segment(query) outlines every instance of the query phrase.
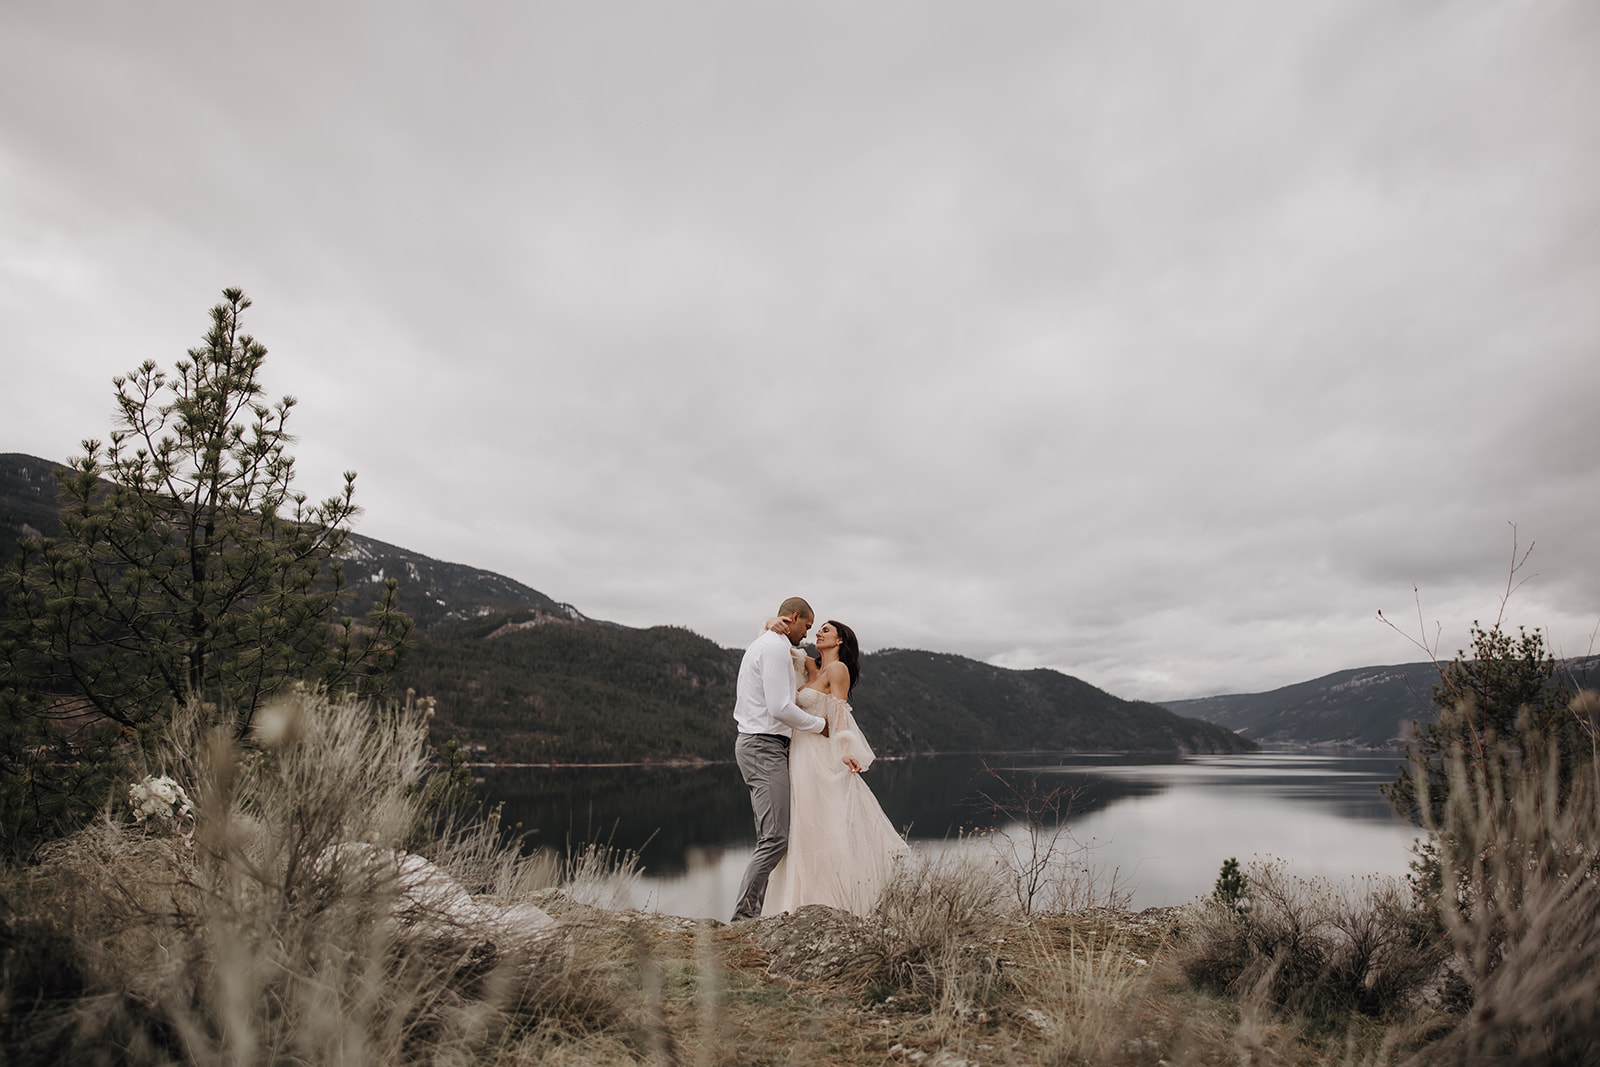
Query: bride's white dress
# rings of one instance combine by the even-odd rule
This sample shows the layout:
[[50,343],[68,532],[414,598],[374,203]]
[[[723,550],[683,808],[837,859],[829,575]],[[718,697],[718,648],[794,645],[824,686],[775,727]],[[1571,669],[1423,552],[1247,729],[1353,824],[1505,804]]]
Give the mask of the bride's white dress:
[[796,701],[804,709],[828,720],[830,737],[796,731],[790,745],[791,822],[788,851],[771,874],[762,914],[772,915],[808,904],[824,904],[865,916],[873,908],[899,857],[910,850],[882,810],[868,785],[842,763],[845,755],[852,755],[865,770],[875,757],[859,731],[849,704],[814,689],[801,688]]

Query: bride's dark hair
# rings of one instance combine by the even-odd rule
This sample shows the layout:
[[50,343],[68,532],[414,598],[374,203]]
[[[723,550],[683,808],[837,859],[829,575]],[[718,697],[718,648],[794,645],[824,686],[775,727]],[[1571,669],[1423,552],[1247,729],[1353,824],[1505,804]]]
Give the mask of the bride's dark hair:
[[843,623],[829,619],[828,624],[834,626],[841,639],[839,654],[840,661],[845,664],[849,672],[851,689],[854,690],[858,685],[860,673],[860,654],[858,640],[853,630]]

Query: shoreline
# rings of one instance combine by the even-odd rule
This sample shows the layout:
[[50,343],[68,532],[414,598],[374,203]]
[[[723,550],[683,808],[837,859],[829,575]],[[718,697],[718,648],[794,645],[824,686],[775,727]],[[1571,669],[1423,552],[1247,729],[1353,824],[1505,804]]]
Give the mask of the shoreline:
[[[895,755],[879,755],[877,762],[896,762],[919,758],[988,756],[999,757],[1065,755],[1086,757],[1095,756],[1157,756],[1182,758],[1192,756],[1219,755],[1245,756],[1259,754],[1254,752],[1193,752],[1162,749],[1104,749],[1082,750],[1060,749],[1030,749],[1026,750],[984,750],[929,752]],[[579,761],[517,762],[467,762],[462,766],[475,769],[537,769],[650,767],[680,769],[735,765],[732,758],[583,762]],[[1300,750],[1298,745],[1293,749],[1272,749],[1276,751]],[[1269,751],[1264,745],[1259,752]]]

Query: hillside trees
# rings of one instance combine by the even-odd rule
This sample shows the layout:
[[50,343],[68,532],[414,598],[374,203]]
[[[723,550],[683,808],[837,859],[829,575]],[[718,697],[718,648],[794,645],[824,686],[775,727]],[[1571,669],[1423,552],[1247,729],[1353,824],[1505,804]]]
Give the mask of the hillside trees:
[[356,509],[353,472],[346,472],[342,491],[317,504],[292,489],[294,466],[286,424],[295,398],[265,403],[259,376],[267,349],[241,330],[240,317],[251,304],[240,289],[227,289],[204,338],[169,374],[150,361],[114,381],[117,415],[108,443],[87,439],[83,455],[59,472],[61,536],[25,544],[0,577],[0,802],[6,813],[0,835],[14,840],[23,823],[77,818],[104,798],[85,795],[80,777],[118,741],[138,736],[163,720],[175,704],[195,700],[242,733],[262,704],[295,680],[377,694],[395,668],[412,625],[397,606],[395,581],[388,582],[362,624],[340,614],[346,596],[338,557]]

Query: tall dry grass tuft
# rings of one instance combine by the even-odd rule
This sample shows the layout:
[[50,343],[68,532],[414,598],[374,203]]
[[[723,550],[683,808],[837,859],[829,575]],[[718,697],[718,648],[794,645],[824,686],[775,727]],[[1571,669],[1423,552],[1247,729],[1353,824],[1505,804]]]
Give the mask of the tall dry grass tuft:
[[1024,1018],[1040,1031],[1056,1062],[1103,1063],[1124,1051],[1132,1009],[1148,994],[1152,972],[1148,962],[1134,951],[1125,932],[1117,931],[1098,937],[1071,926],[1064,942],[1046,936],[1035,927],[1020,951],[1026,954],[1012,980],[1018,990]]
[[936,1014],[945,1017],[963,1017],[990,1001],[1002,982],[1002,954],[1006,939],[1019,928],[1019,913],[1006,867],[955,851],[941,853],[912,851],[900,863],[876,906],[878,944],[873,953],[877,962],[870,977],[877,987],[925,1004]]
[[635,890],[642,876],[638,854],[607,843],[592,843],[579,847],[570,847],[559,862],[560,880],[568,896],[575,901],[594,907],[616,909],[627,907],[635,895]]
[[[0,996],[21,1062],[55,1062],[64,1057],[122,1062],[466,1062],[523,1030],[547,1025],[577,1032],[609,1024],[614,1013],[601,980],[574,957],[566,934],[525,898],[552,883],[558,871],[547,857],[524,857],[492,819],[438,826],[426,804],[426,717],[413,707],[379,711],[360,703],[303,691],[262,715],[251,745],[205,726],[198,708],[181,711],[151,757],[151,771],[169,775],[195,798],[193,819],[139,821],[112,812],[46,852],[36,868],[8,874]],[[46,952],[69,982],[40,985],[16,967]]]
[[[1541,745],[1535,731],[1524,731],[1518,751],[1499,743],[1494,758],[1469,760],[1458,748],[1447,761],[1449,787],[1440,821],[1430,827],[1437,870],[1438,912],[1472,1005],[1457,1030],[1437,1051],[1460,1062],[1600,1063],[1600,864],[1600,766],[1591,753],[1560,752],[1553,743]],[[1600,695],[1583,690],[1568,709],[1593,738],[1600,713]]]

